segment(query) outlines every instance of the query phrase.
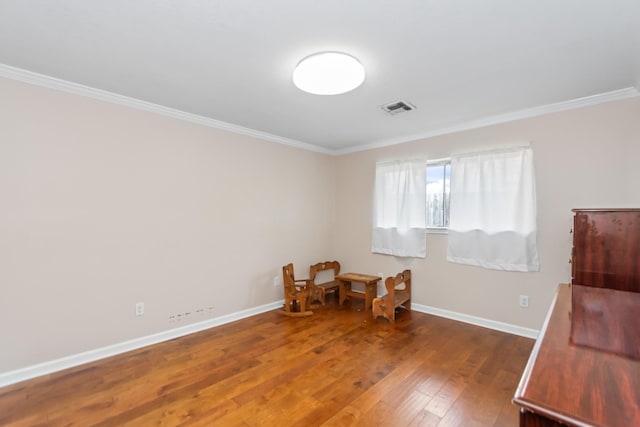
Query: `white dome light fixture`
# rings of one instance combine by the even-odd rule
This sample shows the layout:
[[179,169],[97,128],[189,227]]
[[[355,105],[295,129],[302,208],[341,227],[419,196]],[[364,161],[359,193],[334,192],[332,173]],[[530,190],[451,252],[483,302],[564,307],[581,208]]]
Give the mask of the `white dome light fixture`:
[[338,52],[321,52],[309,56],[300,61],[293,72],[293,80],[295,85],[300,89],[306,92],[319,95],[335,95],[348,92],[360,86],[364,80],[365,76],[365,72],[363,66],[357,59],[350,55]]

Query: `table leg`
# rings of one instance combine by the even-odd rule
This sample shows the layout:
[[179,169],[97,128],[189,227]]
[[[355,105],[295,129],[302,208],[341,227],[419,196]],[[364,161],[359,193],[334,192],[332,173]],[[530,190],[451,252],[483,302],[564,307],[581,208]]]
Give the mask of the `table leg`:
[[340,289],[339,302],[341,306],[347,298],[346,292],[347,290],[351,291],[351,282],[340,280]]
[[372,307],[372,302],[377,292],[376,291],[376,284],[375,282],[371,284],[366,284],[365,289],[365,311],[371,311]]

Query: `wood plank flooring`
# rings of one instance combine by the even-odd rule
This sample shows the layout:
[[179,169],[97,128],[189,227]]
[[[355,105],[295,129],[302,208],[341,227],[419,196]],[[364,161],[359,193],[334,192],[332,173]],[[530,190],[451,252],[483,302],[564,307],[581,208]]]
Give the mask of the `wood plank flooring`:
[[518,411],[511,400],[533,344],[532,340],[421,313],[401,310],[394,325],[383,319],[373,320],[361,301],[353,300],[340,307],[330,297],[327,306],[314,309],[314,315],[307,318],[290,318],[269,312],[167,342],[0,389],[0,426],[23,426],[383,426],[518,426]]

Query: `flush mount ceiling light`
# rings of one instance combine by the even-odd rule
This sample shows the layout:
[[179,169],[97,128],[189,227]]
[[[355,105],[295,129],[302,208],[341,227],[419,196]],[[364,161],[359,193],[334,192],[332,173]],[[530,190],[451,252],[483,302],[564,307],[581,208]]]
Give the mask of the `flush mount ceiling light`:
[[363,66],[357,59],[350,55],[337,52],[321,52],[309,56],[303,59],[296,67],[293,73],[293,79],[294,83],[299,89],[313,94],[324,95],[335,95],[348,92],[360,86],[364,80],[365,76],[365,72]]

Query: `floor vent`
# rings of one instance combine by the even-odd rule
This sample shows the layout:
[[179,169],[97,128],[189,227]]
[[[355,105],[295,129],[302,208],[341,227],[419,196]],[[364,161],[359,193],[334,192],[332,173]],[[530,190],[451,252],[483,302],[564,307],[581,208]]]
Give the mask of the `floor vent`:
[[408,102],[403,100],[399,100],[401,101],[396,101],[382,106],[381,108],[390,115],[394,115],[414,110],[416,107]]

